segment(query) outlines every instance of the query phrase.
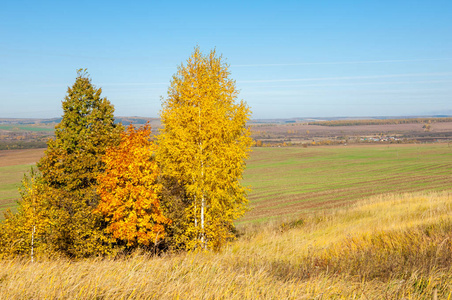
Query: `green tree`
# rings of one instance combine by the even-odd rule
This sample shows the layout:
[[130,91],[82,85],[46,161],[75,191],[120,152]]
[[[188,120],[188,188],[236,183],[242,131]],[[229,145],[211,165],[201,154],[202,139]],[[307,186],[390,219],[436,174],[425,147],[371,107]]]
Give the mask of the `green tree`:
[[233,221],[243,215],[247,207],[246,189],[239,183],[252,142],[246,123],[250,115],[250,110],[243,101],[237,101],[238,93],[234,81],[229,77],[230,73],[221,56],[217,57],[215,51],[211,51],[209,55],[204,56],[197,47],[185,65],[181,65],[172,80],[167,99],[163,103],[161,114],[163,128],[159,137],[158,157],[165,176],[174,178],[184,187],[189,203],[185,212],[186,216],[183,233],[180,237],[190,250],[196,247],[218,249],[232,236]]
[[101,89],[94,86],[85,70],[78,70],[78,75],[73,86],[68,88],[67,95],[62,103],[63,109],[62,122],[55,127],[56,138],[48,142],[48,147],[43,158],[38,162],[38,167],[42,174],[43,183],[57,195],[48,200],[49,208],[52,212],[51,221],[54,229],[50,235],[54,247],[72,256],[85,256],[105,250],[102,245],[106,238],[103,234],[101,218],[92,212],[99,202],[99,197],[96,192],[98,175],[104,171],[105,165],[102,158],[107,148],[118,144],[123,127],[114,123],[114,108],[106,98],[101,98]]

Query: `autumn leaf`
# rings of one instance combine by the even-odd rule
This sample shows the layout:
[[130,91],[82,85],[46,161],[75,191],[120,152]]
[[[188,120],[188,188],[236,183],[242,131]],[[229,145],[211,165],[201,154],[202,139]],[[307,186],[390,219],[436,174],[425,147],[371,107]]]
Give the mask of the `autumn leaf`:
[[181,66],[173,77],[168,92],[168,97],[164,100],[161,115],[163,128],[158,138],[158,158],[165,176],[176,179],[184,188],[190,203],[186,211],[188,223],[184,227],[184,234],[188,241],[187,248],[191,249],[199,246],[203,248],[219,249],[232,235],[233,221],[243,215],[247,206],[246,190],[240,182],[252,141],[246,123],[250,115],[250,110],[244,101],[237,101],[238,93],[234,81],[229,77],[230,73],[228,67],[223,61],[221,56],[217,58],[215,50],[205,57],[197,47],[186,64]]
[[143,127],[137,130],[131,125],[127,129],[122,135],[118,146],[108,149],[103,159],[106,171],[98,176],[99,187],[97,189],[101,199],[95,212],[102,214],[108,224],[106,230],[114,236],[117,240],[126,242],[127,246],[146,245],[159,242],[165,235],[165,224],[172,222],[163,215],[160,207],[159,194],[161,187],[157,182],[160,171],[153,156],[157,146],[150,139],[151,129],[149,123]]

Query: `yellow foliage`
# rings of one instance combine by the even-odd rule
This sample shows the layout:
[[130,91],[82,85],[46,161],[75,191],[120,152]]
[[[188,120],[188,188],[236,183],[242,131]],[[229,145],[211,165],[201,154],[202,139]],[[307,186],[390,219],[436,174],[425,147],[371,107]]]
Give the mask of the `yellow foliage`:
[[258,147],[262,147],[263,146],[263,142],[261,140],[257,140],[255,143],[255,146]]
[[49,248],[45,241],[47,233],[51,224],[49,217],[50,213],[45,207],[45,203],[49,192],[43,184],[41,176],[33,171],[30,177],[25,176],[22,182],[21,195],[21,199],[19,202],[18,213],[14,214],[10,211],[5,212],[5,220],[1,224],[0,256],[8,256],[17,254],[40,255]]
[[219,248],[231,234],[232,222],[244,213],[247,205],[246,190],[239,183],[252,142],[246,123],[250,115],[250,110],[243,101],[236,102],[238,94],[234,80],[230,79],[228,67],[213,50],[205,57],[197,47],[186,65],[182,65],[174,76],[168,91],[168,98],[164,101],[161,116],[163,127],[159,140],[158,156],[165,176],[175,178],[183,185],[190,202],[186,212],[188,222],[185,226],[185,234],[180,238],[188,240],[187,247],[191,249],[200,244],[202,248]]

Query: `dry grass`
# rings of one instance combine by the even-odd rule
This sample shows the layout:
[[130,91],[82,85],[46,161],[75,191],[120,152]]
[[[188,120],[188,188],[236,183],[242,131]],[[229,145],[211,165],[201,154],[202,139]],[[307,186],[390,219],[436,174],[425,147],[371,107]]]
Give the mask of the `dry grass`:
[[0,261],[0,299],[432,299],[432,294],[437,293],[439,299],[452,299],[452,192],[441,192],[382,196],[373,198],[350,209],[329,214],[317,214],[301,220],[288,220],[284,223],[251,224],[240,227],[241,237],[221,253],[189,253],[166,255],[155,258],[139,252],[128,258],[106,259],[101,258],[73,261],[67,259],[43,258],[32,264],[25,258]]

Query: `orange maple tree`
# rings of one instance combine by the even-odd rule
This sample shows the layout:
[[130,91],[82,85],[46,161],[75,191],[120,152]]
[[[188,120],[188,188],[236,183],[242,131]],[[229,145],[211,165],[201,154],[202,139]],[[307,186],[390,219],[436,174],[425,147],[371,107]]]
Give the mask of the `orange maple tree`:
[[139,244],[148,246],[151,242],[155,244],[164,237],[165,231],[164,225],[172,222],[164,216],[160,207],[159,194],[161,187],[156,181],[159,174],[159,169],[154,157],[156,146],[150,139],[151,128],[149,123],[137,130],[131,124],[122,135],[120,144],[107,150],[103,160],[106,166],[106,171],[98,176],[99,185],[98,190],[101,200],[95,211],[103,215],[107,224],[106,230],[113,235],[116,240],[126,242],[128,246],[135,246]]

